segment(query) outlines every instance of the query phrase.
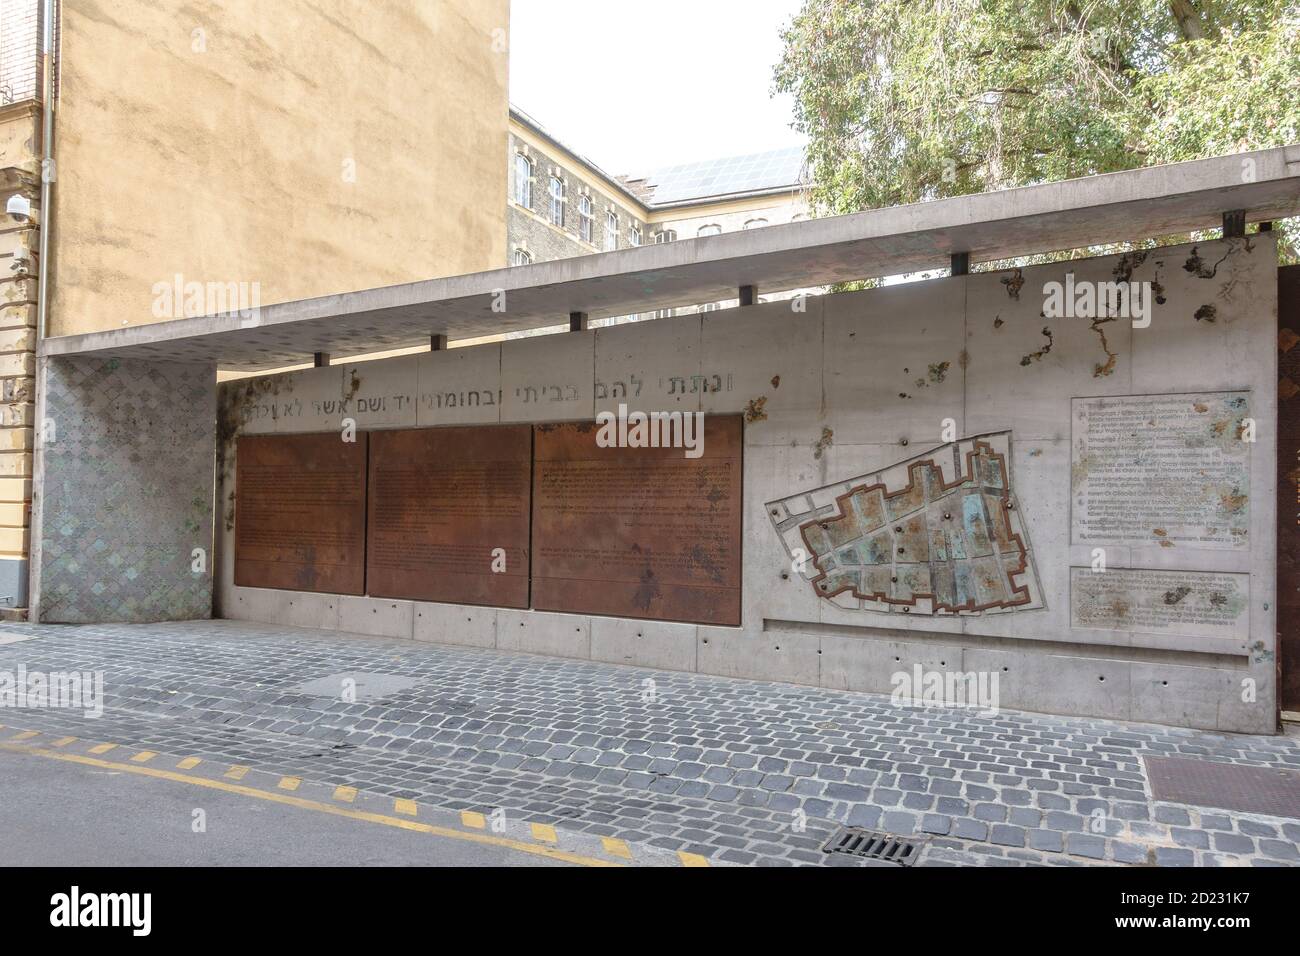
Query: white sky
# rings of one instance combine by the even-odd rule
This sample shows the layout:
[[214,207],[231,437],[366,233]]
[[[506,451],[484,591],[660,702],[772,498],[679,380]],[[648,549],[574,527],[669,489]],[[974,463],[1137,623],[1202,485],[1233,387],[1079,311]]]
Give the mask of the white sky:
[[783,49],[778,32],[802,6],[798,0],[511,0],[510,83],[512,101],[561,140],[612,174],[637,173],[672,164],[802,145],[803,139],[789,128],[792,107],[788,97],[771,98],[772,71]]

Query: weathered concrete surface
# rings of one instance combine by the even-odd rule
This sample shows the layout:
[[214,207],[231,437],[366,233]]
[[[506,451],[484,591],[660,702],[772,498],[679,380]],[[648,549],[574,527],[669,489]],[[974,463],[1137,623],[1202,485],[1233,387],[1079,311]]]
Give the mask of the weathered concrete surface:
[[115,621],[135,622],[210,617],[212,604],[214,419],[216,404],[215,370],[212,366],[166,364],[93,358],[42,360],[39,400],[42,439],[37,447],[37,490],[34,500],[32,619],[68,623]]
[[[1251,222],[1300,213],[1300,145],[1274,149],[800,222],[512,268],[289,302],[264,308],[254,324],[236,315],[218,315],[50,339],[41,344],[46,354],[92,352],[164,359],[213,361],[223,368],[274,368],[309,361],[313,351],[345,356],[427,344],[432,332],[465,338],[554,325],[575,310],[596,318],[731,299],[742,284],[773,292],[875,276],[947,268],[951,252],[969,252],[976,262],[1218,227],[1225,210],[1245,209]],[[1248,167],[1255,179],[1242,181]]]
[[[389,424],[407,426],[436,422],[439,395],[474,386],[503,398],[473,411],[489,422],[516,388],[536,387],[539,396],[572,395],[605,409],[621,398],[640,410],[701,409],[745,416],[744,555],[741,629],[667,624],[633,637],[606,618],[527,611],[497,612],[494,623],[479,616],[462,635],[448,606],[375,607],[349,618],[349,627],[365,632],[638,663],[733,676],[889,692],[893,675],[919,665],[940,670],[998,671],[1003,706],[1058,713],[1128,718],[1222,730],[1274,732],[1274,598],[1276,254],[1272,237],[1262,236],[1154,249],[1144,256],[1113,256],[915,283],[808,300],[802,312],[790,301],[511,343],[508,365],[501,345],[479,346],[416,362],[415,393],[406,364],[378,362],[355,366],[362,382],[406,399]],[[1104,544],[1107,567],[1248,577],[1248,598],[1237,630],[1075,626],[1071,614],[1071,569],[1092,567],[1096,542],[1072,543],[1072,411],[1074,399],[1196,393],[1248,393],[1257,439],[1249,445],[1248,547],[1231,549],[1125,542]],[[798,578],[768,518],[764,502],[892,466],[940,443],[945,418],[964,436],[1010,430],[1009,470],[1033,548],[1045,608],[971,618],[909,616],[835,607]],[[223,433],[336,429],[341,407],[314,396],[342,389],[337,367],[231,384],[223,388]],[[1113,280],[1118,272],[1162,289],[1149,327],[1042,316],[1047,282]],[[336,620],[332,606],[284,607],[289,594],[230,587],[230,520],[222,522],[220,614],[262,621]],[[562,400],[523,403],[522,394],[505,419],[541,421],[577,416]],[[221,501],[232,492],[228,461]],[[1216,269],[1187,268],[1193,256]],[[284,406],[302,397],[295,415]]]

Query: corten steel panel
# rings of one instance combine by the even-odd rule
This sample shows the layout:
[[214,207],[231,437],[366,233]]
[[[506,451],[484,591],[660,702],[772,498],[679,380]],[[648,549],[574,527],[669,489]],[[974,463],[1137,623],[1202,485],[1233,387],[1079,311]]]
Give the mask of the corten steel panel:
[[[371,596],[523,608],[528,606],[531,425],[488,425],[371,432],[369,521],[367,539],[367,584]],[[504,570],[493,571],[495,549],[504,551]]]
[[739,416],[705,416],[703,457],[688,460],[681,448],[599,448],[595,423],[536,425],[533,488],[533,605],[535,609],[733,626],[741,624],[742,426]]
[[339,432],[325,434],[244,436],[237,443],[235,522],[235,585],[360,595],[364,593],[367,435],[358,433],[355,442],[344,442]]
[[1277,576],[1280,683],[1279,699],[1282,710],[1300,711],[1300,265],[1279,268],[1279,384],[1278,497]]

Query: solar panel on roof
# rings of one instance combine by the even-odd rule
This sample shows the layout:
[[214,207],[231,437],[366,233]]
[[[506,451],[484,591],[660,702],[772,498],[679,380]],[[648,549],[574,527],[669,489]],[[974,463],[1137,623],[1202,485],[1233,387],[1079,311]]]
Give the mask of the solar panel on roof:
[[798,147],[753,154],[671,166],[655,171],[646,177],[646,184],[654,187],[653,202],[658,204],[798,185],[803,165],[803,150]]

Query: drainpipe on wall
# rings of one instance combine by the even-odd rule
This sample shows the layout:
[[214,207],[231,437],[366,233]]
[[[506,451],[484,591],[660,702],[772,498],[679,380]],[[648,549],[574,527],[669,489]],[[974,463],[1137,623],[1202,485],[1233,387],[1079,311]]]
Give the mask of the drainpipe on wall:
[[45,338],[47,329],[49,260],[48,255],[52,216],[51,198],[52,184],[55,177],[53,153],[54,78],[53,43],[55,0],[43,0],[43,38],[42,42],[43,60],[41,197],[41,212],[39,254],[37,342]]

